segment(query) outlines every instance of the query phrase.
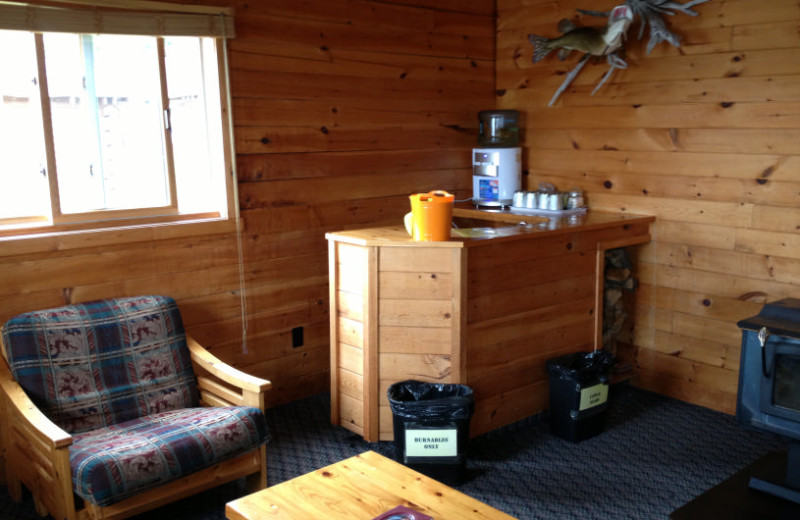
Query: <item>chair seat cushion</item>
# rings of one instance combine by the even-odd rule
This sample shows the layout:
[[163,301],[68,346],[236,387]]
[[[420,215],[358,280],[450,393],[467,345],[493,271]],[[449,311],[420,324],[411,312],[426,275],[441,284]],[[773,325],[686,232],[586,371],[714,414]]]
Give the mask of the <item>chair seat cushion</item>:
[[87,501],[99,506],[107,506],[150,488],[155,487],[247,452],[258,447],[270,439],[263,411],[253,407],[211,407],[207,408],[189,408],[159,413],[91,431],[73,435],[73,443],[70,447],[70,459],[75,493]]

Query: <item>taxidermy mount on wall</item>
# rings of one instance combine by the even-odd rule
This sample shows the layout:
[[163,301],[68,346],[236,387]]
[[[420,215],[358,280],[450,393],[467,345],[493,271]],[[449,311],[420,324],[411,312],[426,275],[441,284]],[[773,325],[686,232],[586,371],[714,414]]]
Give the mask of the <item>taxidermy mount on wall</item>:
[[667,41],[674,46],[680,47],[680,37],[668,30],[662,16],[667,15],[672,16],[678,11],[691,16],[699,15],[690,8],[710,0],[693,0],[683,3],[666,0],[625,0],[624,4],[616,6],[610,11],[606,12],[577,9],[581,14],[608,18],[607,24],[602,27],[577,27],[569,20],[564,19],[559,23],[558,28],[562,35],[553,39],[529,33],[528,38],[533,47],[533,63],[539,62],[554,50],[558,48],[558,58],[563,61],[574,50],[584,53],[576,66],[569,73],[547,106],[552,106],[581,70],[591,56],[599,57],[605,56],[610,68],[593,91],[592,96],[600,88],[615,70],[627,68],[628,64],[619,54],[623,47],[627,32],[637,14],[640,19],[639,40],[643,35],[646,24],[650,26],[650,38],[647,48],[648,53],[660,42]]

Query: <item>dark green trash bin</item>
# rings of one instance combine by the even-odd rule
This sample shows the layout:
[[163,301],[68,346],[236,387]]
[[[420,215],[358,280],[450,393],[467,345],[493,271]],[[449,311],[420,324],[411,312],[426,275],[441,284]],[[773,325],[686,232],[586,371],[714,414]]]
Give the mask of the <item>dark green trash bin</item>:
[[614,361],[613,356],[603,351],[574,353],[548,360],[546,365],[549,376],[550,409],[549,413],[551,434],[573,442],[579,442],[597,435],[603,431],[607,414],[610,371]]
[[471,418],[474,412],[474,395],[472,389],[465,385],[431,383],[410,380],[392,384],[387,392],[393,415],[393,428],[396,460],[413,469],[449,485],[458,485],[466,479],[467,448]]

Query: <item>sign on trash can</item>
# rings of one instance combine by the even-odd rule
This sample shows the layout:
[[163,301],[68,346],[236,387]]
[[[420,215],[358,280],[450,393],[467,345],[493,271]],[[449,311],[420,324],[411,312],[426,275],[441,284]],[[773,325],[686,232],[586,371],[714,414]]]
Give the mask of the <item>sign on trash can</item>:
[[405,433],[405,457],[457,457],[458,453],[458,447],[457,428],[441,429],[418,429],[418,426],[411,423],[407,423]]

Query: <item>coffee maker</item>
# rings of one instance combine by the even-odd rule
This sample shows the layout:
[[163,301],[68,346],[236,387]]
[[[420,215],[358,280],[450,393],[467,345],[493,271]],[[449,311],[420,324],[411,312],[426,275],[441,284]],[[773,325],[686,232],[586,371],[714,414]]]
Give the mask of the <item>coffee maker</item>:
[[519,112],[515,110],[486,110],[478,113],[480,125],[478,140],[478,147],[472,150],[473,180],[473,202],[475,206],[508,206],[512,204],[514,192],[521,189],[521,149],[519,145]]

